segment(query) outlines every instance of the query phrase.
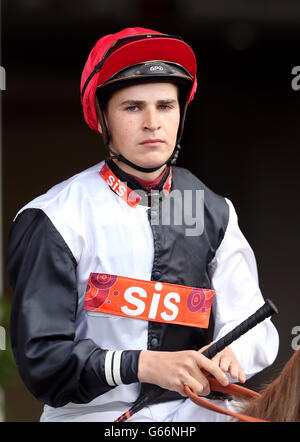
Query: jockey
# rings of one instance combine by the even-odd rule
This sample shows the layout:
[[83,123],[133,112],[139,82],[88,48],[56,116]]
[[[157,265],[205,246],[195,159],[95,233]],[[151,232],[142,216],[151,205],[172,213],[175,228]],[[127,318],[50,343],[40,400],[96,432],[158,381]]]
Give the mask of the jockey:
[[209,328],[215,341],[223,336],[262,305],[264,301],[259,288],[254,254],[239,228],[236,212],[230,200],[215,193],[189,171],[175,166],[180,148],[187,108],[197,89],[197,67],[194,52],[181,38],[142,28],[128,28],[123,31],[100,38],[90,53],[83,70],[81,81],[81,100],[85,121],[91,129],[101,134],[108,153],[105,160],[55,186],[23,207],[17,214],[10,234],[7,258],[7,273],[14,292],[11,321],[12,346],[22,379],[33,395],[45,404],[41,421],[112,421],[147,395],[155,385],[163,389],[159,397],[149,399],[132,420],[149,421],[213,420],[198,407],[189,408],[184,386],[188,385],[196,394],[210,397],[209,383],[203,371],[210,373],[224,386],[231,380],[242,382],[274,362],[278,349],[278,333],[269,318],[210,360],[200,353],[209,343]]

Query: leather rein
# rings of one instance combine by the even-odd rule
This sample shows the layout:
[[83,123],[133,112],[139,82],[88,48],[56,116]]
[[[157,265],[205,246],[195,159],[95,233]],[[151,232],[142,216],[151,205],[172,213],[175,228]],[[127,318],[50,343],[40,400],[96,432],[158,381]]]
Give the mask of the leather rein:
[[[201,397],[197,395],[191,390],[189,386],[185,385],[185,391],[192,402],[202,407],[212,411],[231,416],[241,421],[246,422],[268,422],[268,421],[232,411],[226,408],[216,404]],[[223,386],[214,378],[208,376],[208,382],[209,380],[211,390],[243,398],[248,399],[256,398],[261,396],[260,394],[254,391],[242,386],[231,383],[227,386]]]

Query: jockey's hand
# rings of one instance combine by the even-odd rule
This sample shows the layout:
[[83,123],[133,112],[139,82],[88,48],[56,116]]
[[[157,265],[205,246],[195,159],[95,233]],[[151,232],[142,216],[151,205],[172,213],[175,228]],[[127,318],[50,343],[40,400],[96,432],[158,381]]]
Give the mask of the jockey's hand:
[[[244,371],[239,362],[234,352],[229,347],[225,347],[222,351],[216,354],[211,360],[217,363],[217,364],[221,369],[224,373],[229,373],[232,379],[237,379],[239,383],[243,383],[246,381],[246,377]],[[202,352],[212,344],[201,348],[200,352]]]
[[207,358],[198,351],[191,350],[174,352],[154,351],[142,350],[139,358],[138,377],[140,382],[144,382],[154,384],[166,389],[178,392],[183,396],[187,396],[184,387],[187,384],[195,394],[204,396],[210,394],[210,386],[205,373],[209,373],[215,377],[223,386],[228,385],[229,382],[227,377],[216,361]]

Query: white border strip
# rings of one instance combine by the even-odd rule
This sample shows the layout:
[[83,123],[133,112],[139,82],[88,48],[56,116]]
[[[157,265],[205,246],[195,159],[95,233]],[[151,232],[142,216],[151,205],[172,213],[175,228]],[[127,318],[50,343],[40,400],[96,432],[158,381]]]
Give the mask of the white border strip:
[[107,383],[111,386],[115,386],[116,385],[114,381],[113,382],[112,371],[112,362],[113,354],[116,352],[112,351],[107,351],[107,353],[105,359],[105,374]]
[[113,368],[113,377],[117,385],[122,385],[123,383],[121,377],[121,360],[122,352],[124,351],[115,351],[114,361]]

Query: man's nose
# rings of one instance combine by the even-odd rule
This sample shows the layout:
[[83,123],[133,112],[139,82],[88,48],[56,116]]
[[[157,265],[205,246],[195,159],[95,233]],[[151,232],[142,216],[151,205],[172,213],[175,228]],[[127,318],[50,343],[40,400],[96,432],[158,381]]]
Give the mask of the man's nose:
[[145,116],[143,125],[146,130],[154,131],[159,129],[161,125],[159,116],[157,110],[152,108],[150,108],[146,110],[144,116]]

